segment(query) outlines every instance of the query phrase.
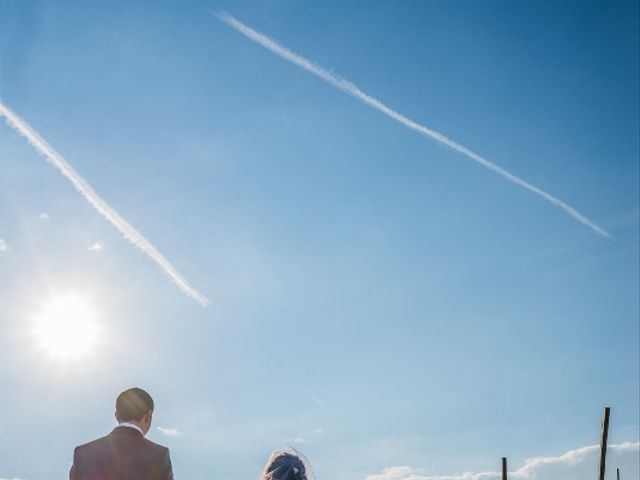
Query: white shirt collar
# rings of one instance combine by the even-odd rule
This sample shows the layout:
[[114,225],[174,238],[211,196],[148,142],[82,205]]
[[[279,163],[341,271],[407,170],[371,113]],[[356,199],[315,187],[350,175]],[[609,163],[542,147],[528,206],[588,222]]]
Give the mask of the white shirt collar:
[[120,422],[117,427],[120,427],[131,428],[136,430],[141,433],[140,434],[144,436],[144,434],[142,430],[138,425],[128,422]]

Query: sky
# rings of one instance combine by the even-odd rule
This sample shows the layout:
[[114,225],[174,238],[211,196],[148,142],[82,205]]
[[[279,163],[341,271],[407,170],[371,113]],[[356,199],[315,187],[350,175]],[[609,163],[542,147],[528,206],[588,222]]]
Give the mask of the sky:
[[[74,447],[111,431],[116,394],[131,385],[148,389],[157,404],[150,439],[170,448],[176,478],[236,480],[257,478],[270,452],[281,445],[292,445],[307,456],[318,480],[478,480],[496,477],[501,457],[508,457],[511,477],[562,480],[596,477],[602,408],[611,406],[607,479],[639,477],[639,166],[639,1],[326,1],[167,1],[108,2],[5,0],[0,3],[0,101],[49,144],[75,173],[71,175],[3,120],[0,131],[0,479],[45,480],[67,476]],[[538,195],[419,132],[264,47],[229,24],[222,11],[417,124],[437,132],[566,203],[611,236],[603,235]],[[37,323],[55,317],[51,330]],[[180,288],[173,271],[189,284]]]

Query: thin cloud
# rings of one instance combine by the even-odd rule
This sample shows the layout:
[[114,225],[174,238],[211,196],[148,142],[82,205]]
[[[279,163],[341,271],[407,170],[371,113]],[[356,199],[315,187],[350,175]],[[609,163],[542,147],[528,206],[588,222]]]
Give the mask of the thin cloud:
[[173,428],[167,428],[159,426],[158,425],[157,429],[160,433],[166,436],[172,437],[176,437],[180,435],[179,431],[177,429]]
[[89,251],[93,251],[91,252],[99,253],[103,250],[105,246],[104,242],[100,241],[97,241],[86,249]]
[[49,220],[49,216],[46,212],[42,212],[39,216],[39,219],[44,222],[47,222]]
[[[1,238],[0,239],[0,252],[8,251],[9,247],[5,240]],[[2,480],[1,478],[0,480]]]
[[121,233],[124,237],[150,257],[183,292],[204,306],[209,303],[208,299],[192,287],[187,281],[159,251],[139,232],[94,191],[87,181],[82,178],[62,156],[58,153],[23,120],[8,108],[0,102],[0,115],[4,117],[8,125],[26,138],[28,142],[68,179],[79,193]]
[[[597,457],[600,448],[599,445],[591,445],[569,451],[562,455],[553,457],[536,457],[526,460],[523,466],[514,472],[514,476],[521,478],[535,478],[536,474],[542,467],[553,466],[573,466],[581,463],[588,459]],[[640,442],[625,442],[625,443],[609,445],[609,452],[620,453],[637,452],[640,448]]]
[[300,67],[340,90],[386,115],[401,124],[463,155],[509,181],[541,197],[566,213],[598,234],[608,238],[613,238],[609,233],[571,206],[537,186],[515,175],[498,165],[438,132],[416,122],[389,107],[375,98],[367,94],[351,82],[329,71],[323,67],[297,54],[288,48],[281,45],[274,40],[243,23],[227,13],[209,11],[215,16],[248,38],[286,60]]
[[312,401],[318,405],[324,405],[324,403],[322,400],[315,396],[309,393],[307,393],[307,395]]
[[[574,469],[587,466],[597,460],[599,445],[591,445],[568,451],[561,455],[555,456],[540,456],[527,459],[522,466],[513,471],[508,472],[509,478],[524,479],[536,479],[544,471],[550,474],[549,478],[559,479],[558,469]],[[380,473],[367,476],[364,480],[479,480],[497,478],[501,478],[501,472],[495,471],[477,472],[466,472],[458,474],[440,475],[427,475],[408,466],[396,466],[385,469]],[[609,445],[609,452],[615,454],[636,454],[640,449],[640,442],[626,442],[618,444]]]

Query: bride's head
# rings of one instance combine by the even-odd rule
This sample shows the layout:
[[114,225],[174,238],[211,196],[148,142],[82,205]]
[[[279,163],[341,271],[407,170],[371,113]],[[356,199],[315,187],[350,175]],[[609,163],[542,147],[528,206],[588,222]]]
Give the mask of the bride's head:
[[271,456],[262,475],[260,480],[313,480],[313,476],[309,465],[303,455],[293,449],[281,449],[275,451]]

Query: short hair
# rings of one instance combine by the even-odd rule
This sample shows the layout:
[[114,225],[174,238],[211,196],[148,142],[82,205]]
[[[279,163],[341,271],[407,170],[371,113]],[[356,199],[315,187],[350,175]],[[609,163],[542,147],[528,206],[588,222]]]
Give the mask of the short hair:
[[135,387],[123,391],[118,396],[116,400],[116,417],[119,422],[124,422],[134,420],[140,420],[150,411],[154,411],[154,403],[152,398],[147,392],[140,388]]

